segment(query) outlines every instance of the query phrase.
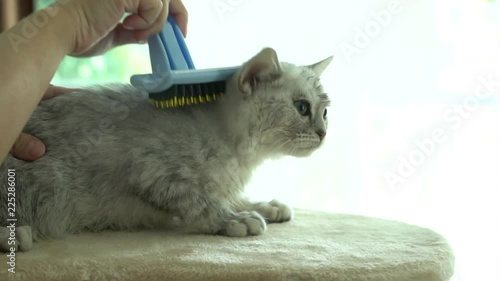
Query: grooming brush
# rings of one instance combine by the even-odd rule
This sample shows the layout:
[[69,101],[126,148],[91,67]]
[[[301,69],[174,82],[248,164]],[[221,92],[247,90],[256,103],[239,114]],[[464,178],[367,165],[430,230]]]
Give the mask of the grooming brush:
[[160,108],[170,108],[204,103],[213,102],[225,93],[225,81],[236,72],[239,67],[231,67],[197,70],[194,65],[180,29],[173,18],[169,16],[167,21],[162,31],[151,37],[148,41],[152,70],[153,74],[137,75],[133,75],[130,81],[133,86],[149,93],[149,98],[154,106]]

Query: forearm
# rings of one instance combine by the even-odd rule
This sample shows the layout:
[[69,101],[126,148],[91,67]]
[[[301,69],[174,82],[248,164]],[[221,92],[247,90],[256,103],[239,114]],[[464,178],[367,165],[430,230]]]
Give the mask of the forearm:
[[60,8],[51,15],[45,10],[40,11],[28,17],[11,29],[0,35],[0,162],[2,162],[27,121],[41,99],[61,61],[69,51],[73,42],[73,34],[68,23],[68,15]]

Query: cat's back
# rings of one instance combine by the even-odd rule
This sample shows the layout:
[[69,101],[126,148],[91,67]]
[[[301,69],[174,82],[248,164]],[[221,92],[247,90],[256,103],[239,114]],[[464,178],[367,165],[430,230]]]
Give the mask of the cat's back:
[[219,122],[213,108],[200,106],[190,106],[182,108],[166,109],[159,109],[152,106],[147,93],[140,91],[129,85],[111,85],[94,87],[80,90],[41,102],[27,124],[24,131],[34,135],[42,140],[48,148],[48,157],[53,153],[66,153],[62,146],[80,154],[85,154],[87,150],[91,150],[96,157],[127,152],[147,150],[158,154],[158,150],[172,155],[185,150],[195,150],[200,147],[207,145],[209,139],[211,144],[218,144],[217,139],[221,137],[218,131]]
[[97,131],[107,135],[125,135],[143,131],[158,130],[172,134],[182,131],[177,129],[178,125],[184,127],[184,131],[197,130],[201,123],[209,121],[205,118],[196,117],[192,110],[168,109],[157,109],[150,104],[148,94],[128,85],[113,84],[115,85],[93,87],[79,90],[47,100],[41,102],[27,124],[24,131],[42,137],[54,137],[54,134],[61,134],[66,138]]
[[104,128],[108,120],[113,121],[129,119],[130,115],[140,116],[148,113],[148,99],[147,94],[127,85],[116,85],[93,87],[76,90],[73,92],[42,101],[32,115],[25,129],[29,131],[35,132],[39,126],[53,125],[58,127],[75,122],[75,128],[81,127],[89,123],[93,126],[95,122],[101,123]]

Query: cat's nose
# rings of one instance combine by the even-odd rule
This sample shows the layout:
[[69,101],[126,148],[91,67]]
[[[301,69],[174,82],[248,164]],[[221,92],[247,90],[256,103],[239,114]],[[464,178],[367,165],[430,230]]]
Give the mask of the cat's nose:
[[317,130],[316,132],[320,139],[321,140],[323,140],[326,135],[326,131],[322,130]]

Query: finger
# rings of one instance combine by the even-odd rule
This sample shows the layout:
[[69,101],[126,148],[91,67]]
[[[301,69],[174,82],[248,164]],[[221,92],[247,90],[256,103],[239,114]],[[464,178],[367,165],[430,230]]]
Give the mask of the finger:
[[115,28],[114,33],[113,46],[119,46],[131,43],[138,43],[139,41],[135,38],[134,33],[134,31],[126,29],[122,24],[120,24]]
[[169,6],[169,12],[172,17],[174,17],[175,20],[182,32],[185,38],[187,35],[188,13],[188,12],[183,3],[181,0],[171,0]]
[[[115,47],[133,43],[142,43],[135,39],[134,32],[133,30],[129,30],[124,27],[123,24],[118,24],[112,32],[110,32],[108,36],[92,48],[87,51],[83,53],[78,55],[77,57],[84,57],[102,54],[106,52],[106,51]],[[65,88],[72,91],[77,89]],[[63,89],[63,93],[67,93],[64,91]]]
[[77,90],[78,89],[73,88],[69,88],[56,86],[50,85],[49,87],[42,98],[42,100],[53,98],[53,97],[67,93]]
[[21,133],[17,139],[15,143],[10,152],[13,156],[19,159],[28,161],[32,161],[36,160],[45,154],[45,146],[40,140],[35,137],[25,133]]
[[[142,30],[147,29],[156,22],[157,19],[163,9],[163,1],[159,0],[143,0],[141,1],[133,1],[139,6],[135,7],[125,7],[126,11],[134,13],[126,18],[123,22],[123,26],[127,29],[134,30]],[[138,11],[135,13],[133,12]]]
[[135,30],[134,33],[134,38],[138,41],[145,41],[151,36],[161,31],[163,28],[167,19],[168,14],[169,12],[168,7],[168,0],[164,0],[164,5],[154,24],[152,24],[149,28],[142,30]]

